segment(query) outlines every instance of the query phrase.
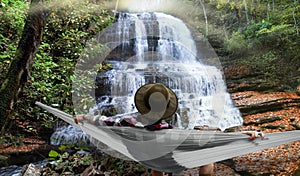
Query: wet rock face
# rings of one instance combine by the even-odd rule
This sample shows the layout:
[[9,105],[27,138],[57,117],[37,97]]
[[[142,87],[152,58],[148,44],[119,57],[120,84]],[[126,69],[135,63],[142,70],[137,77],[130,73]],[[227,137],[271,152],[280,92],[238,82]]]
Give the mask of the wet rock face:
[[237,59],[220,58],[222,61],[222,65],[224,74],[229,92],[234,93],[234,92],[251,91],[267,92],[278,91],[283,91],[292,90],[296,92],[300,93],[300,87],[297,78],[300,76],[295,76],[298,72],[296,71],[284,62],[282,63],[270,63],[262,65],[260,63],[261,60],[256,60],[252,58],[248,58],[245,56],[246,58],[241,57]]
[[287,130],[293,130],[298,129],[299,122],[300,118],[300,110],[299,106],[300,98],[297,93],[289,92],[282,92],[262,93],[251,91],[244,92],[237,92],[231,94],[236,106],[239,108],[243,115],[244,122],[243,123],[244,126],[262,130],[266,130],[271,129],[278,131]]
[[227,64],[223,65],[223,71],[225,76],[226,82],[227,87],[229,92],[232,93],[246,91],[258,91],[262,92],[263,91],[278,90],[282,89],[274,84],[272,81],[266,79],[263,73],[260,71],[256,69],[246,65],[237,63],[233,63],[231,64]]
[[242,119],[238,110],[233,105],[229,95],[226,89],[222,74],[218,67],[219,64],[212,60],[210,64],[205,64],[209,58],[215,58],[215,54],[212,48],[203,41],[200,48],[192,36],[190,31],[183,21],[170,15],[155,12],[153,13],[120,13],[115,24],[113,25],[102,34],[100,42],[109,47],[109,54],[105,56],[104,61],[112,65],[112,69],[103,73],[99,73],[96,78],[96,88],[95,92],[98,110],[101,114],[114,111],[118,114],[131,113],[137,111],[135,107],[134,98],[135,93],[142,85],[150,83],[162,83],[174,91],[178,98],[178,115],[183,117],[180,127],[192,129],[196,126],[212,126],[223,130],[228,127],[237,126],[242,124]]

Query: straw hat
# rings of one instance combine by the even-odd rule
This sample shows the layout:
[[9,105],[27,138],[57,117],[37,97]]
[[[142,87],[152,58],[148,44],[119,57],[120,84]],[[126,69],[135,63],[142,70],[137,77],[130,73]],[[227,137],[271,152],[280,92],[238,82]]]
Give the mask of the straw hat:
[[[158,120],[170,118],[176,111],[178,106],[178,99],[176,95],[172,90],[160,83],[156,83],[152,84],[146,84],[139,88],[136,93],[134,99],[135,105],[137,109],[141,114],[147,118],[150,117]],[[152,115],[156,116],[160,113],[159,117],[151,117]]]

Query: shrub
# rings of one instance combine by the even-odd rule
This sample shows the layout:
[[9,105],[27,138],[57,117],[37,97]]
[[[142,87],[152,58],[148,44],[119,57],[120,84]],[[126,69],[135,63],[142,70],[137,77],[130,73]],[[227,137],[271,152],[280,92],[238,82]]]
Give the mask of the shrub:
[[12,59],[13,58],[17,47],[18,41],[21,35],[23,27],[25,23],[25,19],[27,11],[25,11],[29,8],[29,4],[25,1],[19,0],[2,0],[0,3],[1,10],[0,11],[0,24],[1,22],[0,31],[0,83],[1,83],[8,70],[7,69]]
[[227,50],[235,55],[242,55],[246,50],[247,52],[248,44],[248,43],[245,37],[242,33],[238,31],[239,32],[233,32],[233,33],[230,39],[226,40],[225,41],[225,46]]

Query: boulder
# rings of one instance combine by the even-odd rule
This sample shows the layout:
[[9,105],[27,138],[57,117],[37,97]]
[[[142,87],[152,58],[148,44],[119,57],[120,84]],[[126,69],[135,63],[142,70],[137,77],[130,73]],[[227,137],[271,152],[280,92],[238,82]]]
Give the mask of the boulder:
[[42,168],[31,163],[31,164],[26,165],[23,167],[20,175],[23,176],[40,176],[41,174],[41,172]]

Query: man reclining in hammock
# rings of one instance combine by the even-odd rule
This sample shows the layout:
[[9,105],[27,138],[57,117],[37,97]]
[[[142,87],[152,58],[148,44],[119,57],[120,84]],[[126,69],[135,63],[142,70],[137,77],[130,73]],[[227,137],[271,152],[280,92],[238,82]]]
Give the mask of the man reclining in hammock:
[[[124,115],[112,117],[101,116],[79,115],[74,117],[75,123],[83,123],[83,121],[87,121],[92,124],[96,125],[113,126],[128,126],[132,127],[145,128],[149,130],[157,130],[174,128],[172,124],[166,122],[176,113],[178,105],[178,100],[176,95],[173,91],[162,84],[157,83],[155,84],[147,84],[143,86],[138,89],[135,95],[135,105],[139,113],[136,113],[128,115]],[[213,174],[213,164],[203,166],[199,167],[199,174]],[[263,140],[264,135],[260,132],[250,131],[243,131],[242,133],[250,135],[250,140],[253,140],[260,135]],[[164,174],[161,172],[152,170],[152,176]]]

